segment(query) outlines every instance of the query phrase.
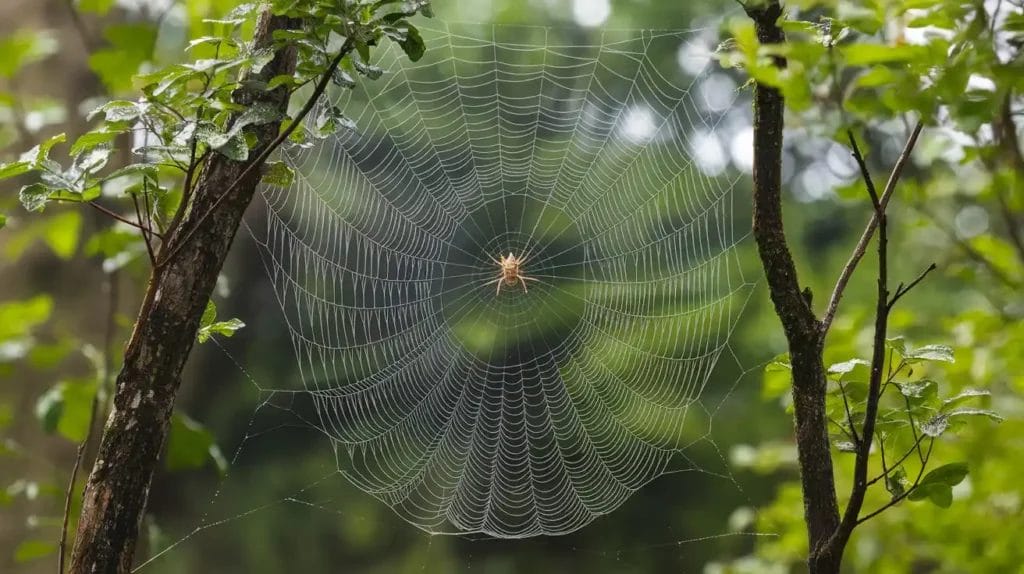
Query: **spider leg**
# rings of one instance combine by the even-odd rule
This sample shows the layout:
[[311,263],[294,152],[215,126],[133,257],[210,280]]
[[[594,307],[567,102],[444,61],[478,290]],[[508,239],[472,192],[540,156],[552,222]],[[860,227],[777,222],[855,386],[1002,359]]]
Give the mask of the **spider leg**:
[[500,276],[497,282],[496,295],[496,296],[500,295],[500,290],[503,280]]
[[526,282],[524,277],[520,275],[519,278],[518,276],[520,282],[524,289],[524,293],[528,292],[528,290]]

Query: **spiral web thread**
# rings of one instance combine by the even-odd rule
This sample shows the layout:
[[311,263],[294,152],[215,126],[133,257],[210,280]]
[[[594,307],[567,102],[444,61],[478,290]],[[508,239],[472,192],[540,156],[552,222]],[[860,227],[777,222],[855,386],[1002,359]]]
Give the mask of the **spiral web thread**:
[[[413,64],[391,42],[375,57],[384,77],[327,95],[318,105],[337,105],[355,125],[314,146],[287,148],[282,158],[298,174],[290,188],[265,188],[266,229],[254,230],[290,334],[301,375],[301,389],[283,389],[306,401],[314,423],[336,446],[338,472],[426,532],[477,533],[506,538],[566,534],[615,509],[643,484],[674,469],[686,447],[706,436],[711,417],[699,401],[754,284],[743,277],[737,251],[747,232],[733,212],[735,180],[704,174],[695,160],[693,133],[714,131],[718,119],[690,93],[698,79],[680,72],[674,55],[700,32],[605,31],[598,40],[553,43],[544,29],[445,24],[424,31],[428,55]],[[494,259],[510,253],[522,258],[529,289],[494,282],[500,270]]]

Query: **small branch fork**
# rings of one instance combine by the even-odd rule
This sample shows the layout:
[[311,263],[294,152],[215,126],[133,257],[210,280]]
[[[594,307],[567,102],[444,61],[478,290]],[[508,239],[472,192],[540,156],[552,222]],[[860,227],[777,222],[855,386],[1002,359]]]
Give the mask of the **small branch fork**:
[[[890,371],[888,380],[884,382],[886,321],[893,305],[917,286],[934,267],[929,268],[911,283],[899,286],[891,298],[888,287],[887,234],[885,212],[924,127],[921,120],[914,126],[881,194],[877,190],[851,132],[850,143],[872,202],[873,213],[835,285],[821,320],[816,316],[806,291],[801,287],[783,226],[781,191],[781,159],[784,123],[784,102],[780,91],[757,81],[754,93],[753,233],[773,304],[787,339],[793,372],[792,387],[800,477],[809,547],[807,563],[811,574],[839,573],[842,555],[854,527],[883,509],[864,517],[859,517],[867,487],[882,478],[868,479],[868,457],[874,437],[880,395],[895,374]],[[857,454],[855,481],[847,507],[840,517],[836,493],[826,409],[827,376],[823,359],[825,339],[835,318],[842,296],[877,229],[879,233],[879,270],[874,343],[866,418],[859,434],[849,425]],[[740,0],[762,45],[781,44],[786,40],[779,21],[783,11],[779,0],[746,3]],[[776,55],[775,66],[785,67],[785,58]]]
[[[912,148],[907,146],[894,168],[884,195],[879,196],[863,155],[851,130],[848,134],[853,156],[857,163],[875,211],[864,237],[870,238],[873,225],[878,230],[878,269],[875,326],[868,392],[866,400],[864,421],[859,439],[856,443],[856,457],[853,483],[848,503],[838,528],[827,544],[832,551],[840,555],[855,527],[905,498],[919,483],[931,451],[931,442],[927,454],[923,456],[920,470],[912,486],[880,508],[861,518],[861,512],[868,487],[887,476],[891,468],[895,468],[914,452],[919,451],[923,435],[913,445],[892,467],[883,463],[882,475],[868,480],[869,457],[874,438],[880,400],[883,388],[883,372],[886,362],[885,347],[889,315],[895,304],[925,279],[936,267],[934,262],[909,284],[900,283],[891,297],[888,285],[888,223],[885,211],[886,203],[895,187],[895,182]],[[859,242],[853,256],[844,270],[830,303],[828,321],[833,317],[844,287],[864,252]],[[904,366],[902,362],[895,370],[891,368],[884,384],[888,385]],[[908,141],[908,145],[916,140],[921,128],[920,121]]]
[[[923,128],[923,123],[918,120],[893,168],[883,193],[878,197],[872,182],[869,188],[875,210],[835,285],[822,320],[822,331],[827,333],[837,313],[840,301],[857,266],[865,254],[869,243],[879,225],[880,217],[884,212],[895,190]],[[856,143],[851,131],[850,140],[855,150],[855,156],[866,184],[870,179],[866,164],[856,148]]]

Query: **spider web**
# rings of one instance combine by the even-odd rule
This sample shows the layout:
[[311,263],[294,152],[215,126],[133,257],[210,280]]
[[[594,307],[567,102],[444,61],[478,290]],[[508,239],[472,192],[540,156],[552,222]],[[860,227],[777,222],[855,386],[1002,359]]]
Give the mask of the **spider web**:
[[[665,473],[687,468],[686,448],[708,436],[711,414],[700,399],[721,356],[730,353],[729,336],[754,286],[742,273],[738,251],[748,226],[734,214],[735,181],[699,163],[700,134],[713,133],[721,116],[710,113],[692,89],[700,77],[681,72],[675,55],[701,31],[604,31],[599,39],[551,40],[548,29],[445,24],[422,30],[429,50],[420,62],[411,64],[393,43],[381,48],[374,63],[385,75],[327,96],[317,106],[338,106],[354,125],[313,146],[290,146],[281,157],[297,174],[290,188],[265,187],[266,225],[253,230],[289,332],[302,387],[262,389],[291,396],[291,407],[332,441],[339,472],[423,531],[514,538],[569,533],[614,510],[642,486]],[[530,289],[494,284],[500,273],[495,260],[509,253],[521,258]]]

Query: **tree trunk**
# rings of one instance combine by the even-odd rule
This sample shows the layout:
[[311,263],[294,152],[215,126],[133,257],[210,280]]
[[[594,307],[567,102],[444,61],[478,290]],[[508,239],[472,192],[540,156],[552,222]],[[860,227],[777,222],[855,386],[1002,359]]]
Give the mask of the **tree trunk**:
[[[154,268],[117,380],[112,408],[103,433],[94,468],[87,483],[70,566],[72,573],[130,573],[139,529],[145,511],[148,492],[167,434],[181,373],[193,345],[202,316],[243,215],[254,194],[260,178],[260,169],[215,153],[206,161],[188,214],[171,233],[161,251],[161,255],[171,254]],[[285,87],[269,92],[240,88],[235,99],[244,105],[268,101],[285,113],[290,95]],[[255,35],[256,46],[271,46],[273,31],[296,28],[298,21],[270,15],[269,10],[261,16]],[[278,50],[273,61],[252,78],[265,82],[278,75],[293,73],[296,56],[293,48]],[[258,142],[249,157],[256,157],[279,135],[280,121],[251,128]]]
[[[781,200],[781,178],[784,101],[778,89],[757,83],[754,97],[754,212],[753,231],[774,306],[787,338],[793,377],[793,395],[796,423],[796,437],[809,548],[808,565],[813,574],[838,572],[841,556],[829,550],[828,541],[840,525],[828,434],[825,403],[826,391],[826,375],[823,361],[824,329],[811,308],[810,292],[801,290],[796,270],[784,233]],[[777,22],[781,15],[781,8],[777,0],[770,1],[748,9],[761,44],[776,44],[784,42],[784,35]]]

